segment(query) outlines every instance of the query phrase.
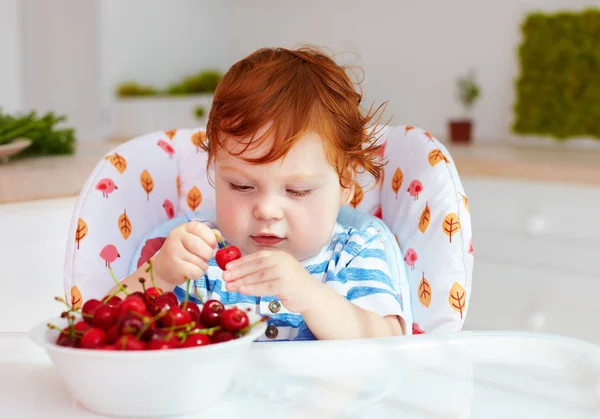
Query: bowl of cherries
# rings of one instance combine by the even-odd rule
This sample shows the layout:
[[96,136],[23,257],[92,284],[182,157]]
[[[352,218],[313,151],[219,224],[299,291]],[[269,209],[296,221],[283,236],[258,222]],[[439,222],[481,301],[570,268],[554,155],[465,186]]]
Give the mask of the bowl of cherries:
[[128,292],[123,288],[101,299],[89,299],[76,309],[59,296],[55,298],[67,307],[60,315],[33,328],[30,333],[31,338],[45,349],[53,365],[72,396],[88,409],[103,414],[122,416],[165,416],[198,411],[211,405],[226,391],[252,342],[266,331],[266,318],[214,300],[198,304],[190,300],[189,281],[186,296],[180,303],[173,292],[164,292],[157,287],[143,288],[144,292]]

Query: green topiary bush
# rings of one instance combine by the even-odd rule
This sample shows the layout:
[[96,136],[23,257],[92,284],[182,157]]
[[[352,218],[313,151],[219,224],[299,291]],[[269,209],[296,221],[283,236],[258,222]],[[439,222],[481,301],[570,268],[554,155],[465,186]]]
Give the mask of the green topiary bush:
[[600,9],[586,9],[581,12],[533,13],[527,16],[521,28],[523,41],[519,48],[520,75],[516,83],[516,103],[514,107],[515,119],[513,130],[517,134],[550,136],[562,141],[576,137],[589,137],[600,139]]
[[158,94],[157,89],[152,86],[148,86],[142,85],[136,82],[131,81],[122,83],[117,86],[117,93],[116,91],[118,97],[139,97],[154,96]]

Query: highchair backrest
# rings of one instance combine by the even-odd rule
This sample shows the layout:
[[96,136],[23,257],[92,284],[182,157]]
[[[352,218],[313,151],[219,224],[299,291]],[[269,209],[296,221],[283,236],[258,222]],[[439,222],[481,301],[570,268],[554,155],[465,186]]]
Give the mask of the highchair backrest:
[[[165,240],[155,239],[142,243],[147,234],[158,225],[175,216],[209,210],[215,208],[215,195],[206,175],[206,154],[198,146],[206,135],[202,129],[179,129],[151,133],[135,138],[116,147],[99,162],[84,185],[74,210],[65,257],[64,280],[66,297],[77,305],[83,300],[103,297],[115,282],[127,276],[131,265],[139,266],[157,251]],[[401,272],[409,282],[413,329],[431,332],[460,330],[468,310],[473,264],[471,224],[468,202],[456,169],[446,147],[421,128],[404,125],[385,128],[379,140],[385,144],[385,157],[388,161],[382,181],[376,186],[370,174],[361,174],[358,179],[359,184],[351,204],[356,209],[382,219],[401,248]],[[140,260],[133,261],[134,253],[143,244]]]

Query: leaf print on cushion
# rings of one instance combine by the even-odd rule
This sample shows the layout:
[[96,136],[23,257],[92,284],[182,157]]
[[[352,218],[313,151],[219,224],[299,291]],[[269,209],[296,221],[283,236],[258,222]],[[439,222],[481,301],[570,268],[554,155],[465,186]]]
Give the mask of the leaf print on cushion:
[[119,231],[120,231],[124,239],[128,239],[131,233],[132,229],[131,221],[127,215],[125,209],[122,215],[119,217],[118,222]]
[[180,178],[178,175],[176,178],[176,184],[177,194],[179,198],[181,195],[181,183]]
[[353,197],[350,203],[350,205],[354,208],[356,208],[363,201],[364,197],[364,192],[361,186],[356,182],[355,183],[355,188]]
[[202,142],[203,144],[206,139],[206,133],[203,131],[199,131],[192,134],[191,139],[192,144],[196,147],[196,151],[199,152],[201,149]]
[[88,228],[86,223],[85,222],[82,218],[78,218],[78,225],[75,233],[75,237],[77,248],[78,250],[80,247],[80,243],[82,239],[86,236],[88,232]]
[[167,137],[172,141],[177,131],[176,129],[171,129],[173,130],[165,130],[164,132]]
[[202,195],[200,190],[195,186],[194,185],[189,191],[187,195],[187,203],[189,207],[192,211],[194,211],[198,208],[202,201]]
[[75,309],[79,309],[82,305],[82,296],[77,286],[75,286],[75,285],[71,287],[71,303],[70,301],[71,308]]
[[434,140],[433,136],[428,132],[426,131],[425,130],[424,135],[424,136],[429,139],[427,140],[433,142]]
[[443,154],[441,150],[437,149],[433,149],[428,155],[428,160],[431,166],[434,166],[439,163],[443,161],[447,163],[449,163],[449,161],[447,157]]
[[156,254],[156,253],[162,246],[166,240],[166,237],[158,237],[152,238],[147,240],[142,249],[140,257],[137,263],[137,268],[138,268],[148,261],[152,257]]
[[145,170],[141,173],[140,178],[140,182],[142,186],[142,187],[147,194],[147,199],[149,202],[149,197],[154,188],[154,183],[152,178],[150,174],[147,170]]
[[398,196],[398,193],[401,187],[403,180],[403,174],[399,167],[397,168],[394,173],[391,184],[392,189],[395,194],[397,200]]
[[464,310],[466,305],[466,292],[464,288],[457,282],[455,282],[452,287],[449,294],[449,303],[453,310],[459,313],[462,320]]
[[420,301],[425,307],[429,308],[431,301],[431,286],[425,277],[423,271],[422,278],[419,284],[418,289],[418,297]]
[[406,126],[405,127],[405,134],[403,135],[407,135],[407,133],[415,128],[416,127],[408,125]]
[[124,173],[127,167],[127,162],[125,158],[119,154],[115,152],[110,158],[110,162],[117,171],[122,174]]
[[455,213],[449,213],[445,218],[442,224],[442,227],[445,234],[449,236],[450,243],[452,243],[452,238],[453,234],[460,230],[460,223],[458,215]]
[[424,233],[427,229],[429,225],[430,221],[431,214],[430,209],[427,202],[426,205],[421,214],[419,221],[419,225],[418,227],[421,232]]

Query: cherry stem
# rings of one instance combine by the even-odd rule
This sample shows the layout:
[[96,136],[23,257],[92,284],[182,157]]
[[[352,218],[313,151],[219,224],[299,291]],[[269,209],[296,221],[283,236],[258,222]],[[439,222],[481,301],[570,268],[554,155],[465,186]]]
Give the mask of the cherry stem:
[[145,271],[150,273],[150,277],[152,284],[155,289],[159,289],[158,288],[156,285],[153,272],[153,265],[152,258],[149,258],[148,263],[148,267]]
[[240,335],[244,335],[248,333],[252,328],[262,322],[264,322],[268,320],[268,316],[264,316],[255,322],[250,324],[244,328],[238,331],[238,332]]
[[201,305],[204,305],[203,300],[198,290],[197,284],[195,281],[194,286],[194,291],[197,298],[200,302]]
[[146,282],[145,278],[141,277],[137,280],[141,283],[143,290],[144,294],[146,294],[146,290],[145,283]]
[[187,307],[189,299],[189,294],[190,282],[191,282],[189,278],[186,277],[186,293],[183,305],[183,310],[185,311]]
[[215,233],[215,235],[221,244],[222,244],[223,248],[226,248],[227,247],[225,242],[223,238],[219,235]]
[[[113,293],[107,296],[106,297],[102,302],[105,304],[113,297],[122,292],[122,290],[126,292],[125,289],[128,286],[119,284],[122,287]],[[130,294],[125,293],[128,295]]]
[[[47,327],[53,330],[57,330],[58,331],[62,334],[66,335],[71,338],[80,338],[83,334],[82,332],[75,331],[70,328],[68,332],[53,324],[49,323],[48,322]],[[77,336],[80,335],[82,335],[81,336]]]
[[221,330],[221,326],[216,326],[216,327],[201,329],[197,329],[193,330],[188,333],[190,335],[196,334],[200,334],[212,336],[215,332]]
[[64,304],[68,307],[67,308],[71,309],[72,308],[66,301],[66,300],[61,297],[57,296],[56,295],[55,300]]
[[113,272],[112,268],[109,268],[110,273],[114,281],[119,287],[120,291],[118,292],[123,292],[126,294],[124,295],[129,295],[125,288],[117,279]]

